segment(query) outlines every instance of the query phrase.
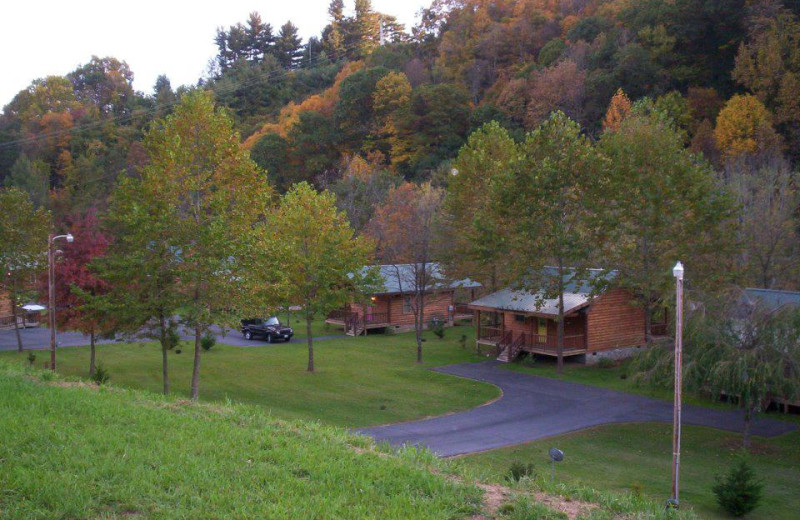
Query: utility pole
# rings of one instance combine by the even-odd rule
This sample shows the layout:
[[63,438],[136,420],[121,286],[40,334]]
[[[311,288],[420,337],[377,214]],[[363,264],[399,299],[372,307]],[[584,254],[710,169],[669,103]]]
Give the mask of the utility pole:
[[683,293],[684,267],[680,261],[674,266],[673,273],[676,279],[676,328],[674,362],[675,373],[674,378],[673,436],[672,488],[669,504],[675,508],[679,507],[679,482],[680,460],[681,431],[682,383],[682,342],[683,320]]
[[51,234],[48,238],[48,317],[50,329],[50,370],[56,371],[56,331],[55,308],[55,286],[54,235]]
[[68,243],[72,243],[74,239],[73,235],[69,234],[55,236],[51,234],[48,241],[48,270],[48,314],[50,330],[50,370],[56,371],[56,307],[55,284],[55,241],[60,238],[64,238]]

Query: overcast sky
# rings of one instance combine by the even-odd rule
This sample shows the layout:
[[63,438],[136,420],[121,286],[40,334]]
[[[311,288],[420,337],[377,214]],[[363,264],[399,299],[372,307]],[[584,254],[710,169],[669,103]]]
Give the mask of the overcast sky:
[[[134,74],[134,89],[150,94],[157,75],[166,74],[174,87],[184,84],[194,84],[203,73],[216,50],[213,40],[217,26],[227,27],[237,22],[245,22],[251,10],[260,12],[264,21],[272,24],[275,29],[290,19],[298,27],[304,40],[320,33],[326,22],[329,0],[231,0],[213,1],[213,7],[204,7],[202,1],[174,0],[139,0],[122,2],[111,0],[0,0],[0,107],[6,105],[18,91],[28,86],[32,80],[49,75],[62,75],[89,61],[92,55],[113,56],[127,62]],[[372,0],[375,10],[396,16],[409,29],[414,23],[419,9],[430,4],[430,0]],[[345,0],[346,10],[352,10],[354,0]]]

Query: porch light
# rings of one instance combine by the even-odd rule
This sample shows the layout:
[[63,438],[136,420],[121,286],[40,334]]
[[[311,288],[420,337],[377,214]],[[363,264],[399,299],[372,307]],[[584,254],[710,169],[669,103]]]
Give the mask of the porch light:
[[369,299],[372,299],[370,300],[374,302],[378,299],[374,296],[373,296]]
[[673,274],[675,278],[679,280],[683,280],[684,274],[684,269],[683,264],[679,261],[678,261],[673,269]]

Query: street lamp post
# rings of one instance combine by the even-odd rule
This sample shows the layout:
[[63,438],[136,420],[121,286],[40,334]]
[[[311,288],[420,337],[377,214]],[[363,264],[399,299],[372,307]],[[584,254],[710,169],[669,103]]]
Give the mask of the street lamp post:
[[74,236],[68,233],[64,235],[50,235],[48,243],[48,296],[49,300],[48,307],[48,314],[50,329],[50,367],[52,371],[56,371],[56,319],[55,274],[55,251],[54,244],[57,239],[65,238],[68,243],[74,242]]
[[683,291],[684,267],[679,260],[673,270],[673,274],[676,279],[676,326],[674,363],[675,367],[674,386],[673,433],[672,491],[669,503],[676,509],[679,505],[679,481],[680,459],[681,429],[681,414],[682,366],[682,341],[683,319]]

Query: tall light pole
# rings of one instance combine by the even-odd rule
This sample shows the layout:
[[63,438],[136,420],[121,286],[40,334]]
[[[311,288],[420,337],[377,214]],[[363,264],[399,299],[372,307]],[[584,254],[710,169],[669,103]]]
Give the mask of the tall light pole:
[[50,367],[52,371],[56,371],[56,315],[55,278],[55,251],[54,244],[57,239],[65,238],[68,243],[74,242],[74,236],[68,233],[64,235],[50,235],[48,243],[48,289],[49,305],[48,314],[50,329]]
[[673,507],[677,508],[679,504],[679,481],[680,459],[681,429],[681,410],[682,370],[682,342],[683,320],[683,290],[684,268],[680,260],[673,269],[673,274],[676,279],[676,324],[675,345],[674,366],[675,370],[674,381],[673,437],[672,489],[671,497],[669,503]]

